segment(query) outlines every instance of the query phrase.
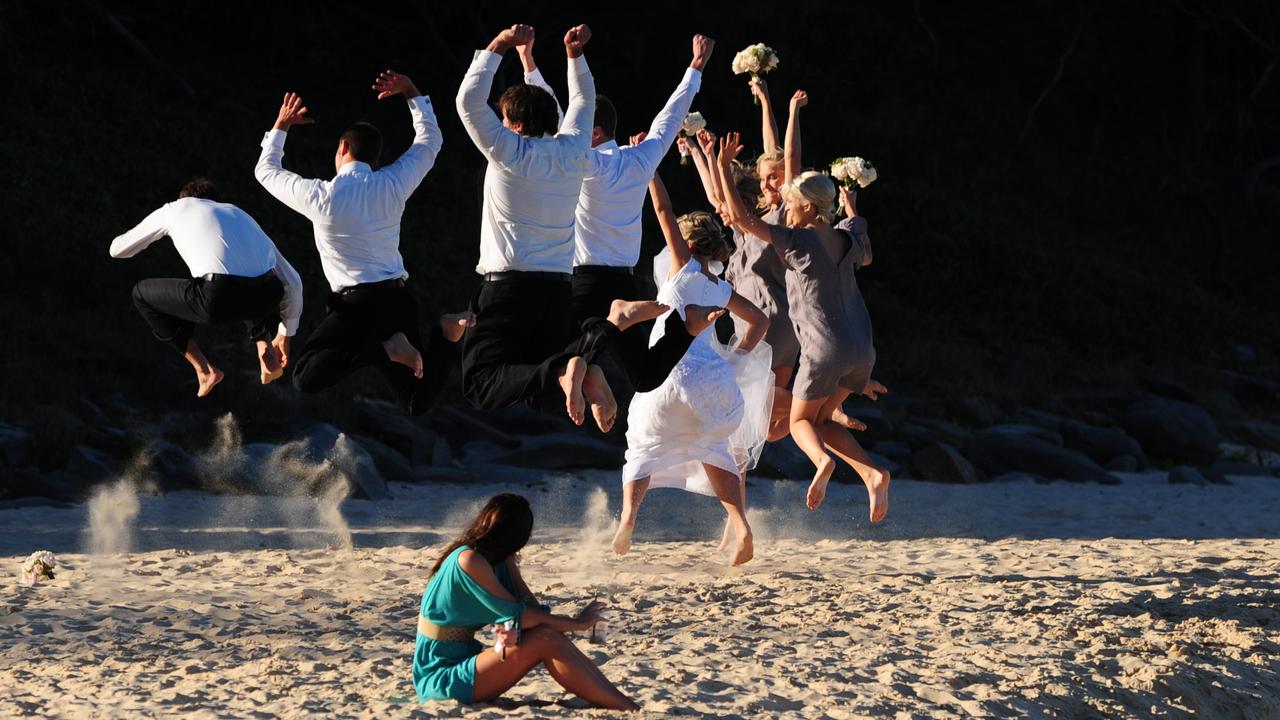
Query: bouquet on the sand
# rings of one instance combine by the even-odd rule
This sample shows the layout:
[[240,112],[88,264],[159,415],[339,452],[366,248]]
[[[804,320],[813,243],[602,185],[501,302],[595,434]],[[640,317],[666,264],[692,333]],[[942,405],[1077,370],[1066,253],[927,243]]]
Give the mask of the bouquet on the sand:
[[46,551],[35,551],[24,563],[19,577],[20,585],[31,586],[43,580],[54,578],[54,571],[57,566],[57,560],[53,553]]
[[[732,62],[732,69],[735,74],[750,73],[752,79],[756,80],[761,75],[771,71],[779,65],[779,59],[775,51],[762,43],[757,43],[746,48],[736,54]],[[756,105],[760,102],[759,97],[753,95]]]
[[[691,142],[687,138],[695,138],[697,133],[706,128],[706,121],[702,114],[698,112],[692,112],[687,114],[678,132],[678,138],[686,138],[687,142]],[[689,154],[687,148],[681,147],[680,152],[682,165],[687,165]]]
[[839,158],[831,163],[831,176],[842,183],[847,189],[864,188],[877,179],[877,171],[869,161],[857,156]]

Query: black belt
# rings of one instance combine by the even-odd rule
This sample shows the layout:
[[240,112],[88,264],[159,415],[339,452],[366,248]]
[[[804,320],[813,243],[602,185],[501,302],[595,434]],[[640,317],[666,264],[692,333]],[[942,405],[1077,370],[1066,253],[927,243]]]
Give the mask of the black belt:
[[635,270],[631,267],[622,267],[599,265],[580,265],[573,268],[573,275],[586,274],[602,274],[633,275]]
[[386,280],[367,283],[363,283],[343,288],[336,293],[339,295],[347,295],[354,292],[379,288],[402,288],[406,284],[404,278],[395,278]]
[[276,276],[271,270],[261,275],[250,277],[216,273],[209,273],[197,278],[207,282],[220,281],[226,281],[242,283],[255,283],[265,281]]
[[483,274],[484,282],[492,282],[517,279],[530,280],[557,281],[566,282],[571,281],[571,275],[567,273],[539,271],[506,271]]

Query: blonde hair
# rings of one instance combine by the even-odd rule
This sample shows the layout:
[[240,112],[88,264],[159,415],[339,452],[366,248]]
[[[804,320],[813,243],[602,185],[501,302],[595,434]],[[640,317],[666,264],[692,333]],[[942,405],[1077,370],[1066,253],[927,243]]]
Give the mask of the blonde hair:
[[762,174],[761,169],[762,164],[769,162],[783,163],[785,158],[784,153],[781,149],[774,149],[774,150],[763,153],[756,158],[755,163],[755,167],[758,174]]
[[813,205],[818,219],[830,224],[834,216],[837,193],[833,182],[828,175],[814,171],[806,171],[781,187],[780,192],[784,200],[789,204],[797,206],[806,203]]
[[722,255],[726,257],[734,252],[735,244],[727,235],[723,226],[713,214],[705,211],[695,211],[677,217],[677,223],[681,234],[694,254],[715,259]]

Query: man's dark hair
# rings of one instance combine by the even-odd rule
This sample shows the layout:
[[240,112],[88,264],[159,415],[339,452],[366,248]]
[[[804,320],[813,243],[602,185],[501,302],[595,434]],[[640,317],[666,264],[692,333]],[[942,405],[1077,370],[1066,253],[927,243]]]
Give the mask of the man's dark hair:
[[221,201],[221,194],[217,187],[212,181],[207,178],[200,177],[191,180],[182,187],[178,195],[179,199],[190,197],[205,199],[217,202]]
[[597,95],[594,119],[594,126],[601,128],[603,134],[609,139],[616,138],[617,116],[616,109],[612,102],[606,97],[602,95]]
[[358,161],[366,163],[372,167],[376,168],[382,149],[382,136],[377,127],[370,123],[361,121],[352,125],[340,136],[340,140],[346,140],[349,145],[351,155]]
[[553,96],[544,89],[529,84],[517,84],[509,87],[504,91],[499,100],[499,110],[509,121],[522,124],[522,134],[528,137],[540,137],[557,132],[559,119],[558,107]]

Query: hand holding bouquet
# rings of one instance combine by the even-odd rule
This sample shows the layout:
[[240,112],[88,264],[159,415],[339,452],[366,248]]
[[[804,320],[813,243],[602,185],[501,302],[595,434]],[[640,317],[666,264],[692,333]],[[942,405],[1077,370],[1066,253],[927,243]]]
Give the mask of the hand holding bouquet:
[[[700,112],[692,112],[687,114],[676,137],[681,138],[687,138],[694,137],[706,127],[706,121]],[[688,151],[687,147],[681,147],[680,152],[682,165],[688,165]]]
[[[761,42],[748,47],[736,54],[732,62],[732,69],[735,74],[750,73],[752,80],[758,80],[761,75],[769,72],[779,66],[779,59],[775,51]],[[760,104],[759,96],[753,93],[753,98],[756,104]]]

